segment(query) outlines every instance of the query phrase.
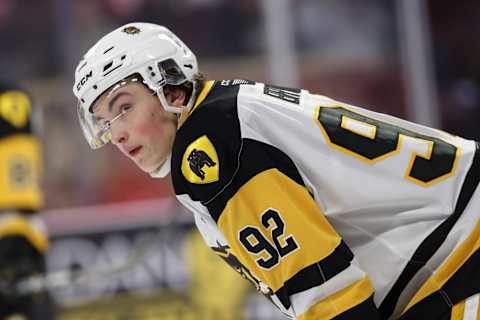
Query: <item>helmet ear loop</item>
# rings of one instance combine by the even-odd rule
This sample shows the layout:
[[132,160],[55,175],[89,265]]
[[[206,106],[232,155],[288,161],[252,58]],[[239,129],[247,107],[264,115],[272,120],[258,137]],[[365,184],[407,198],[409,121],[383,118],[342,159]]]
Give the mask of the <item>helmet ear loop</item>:
[[187,103],[185,107],[185,110],[191,110],[196,100],[196,94],[197,92],[195,83],[193,83],[192,89],[189,100]]
[[161,86],[163,87],[158,87],[154,90],[154,94],[156,94],[163,108],[168,112],[174,113],[178,115],[179,115],[185,111],[189,108],[190,101],[193,101],[191,97],[190,100],[186,105],[179,107],[170,105],[167,100],[163,88],[165,87]]
[[180,108],[172,106],[168,103],[168,102],[166,98],[165,93],[163,89],[163,87],[158,87],[155,91],[156,94],[161,104],[165,111],[170,112],[176,113],[180,113],[180,112],[176,110]]

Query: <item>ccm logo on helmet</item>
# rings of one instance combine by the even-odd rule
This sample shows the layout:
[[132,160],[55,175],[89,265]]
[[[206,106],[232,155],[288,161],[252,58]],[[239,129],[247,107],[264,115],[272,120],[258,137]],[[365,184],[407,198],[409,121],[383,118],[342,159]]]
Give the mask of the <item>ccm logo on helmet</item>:
[[77,84],[76,87],[77,91],[81,91],[80,90],[85,84],[88,80],[88,79],[92,77],[93,73],[92,69],[91,71],[84,76]]

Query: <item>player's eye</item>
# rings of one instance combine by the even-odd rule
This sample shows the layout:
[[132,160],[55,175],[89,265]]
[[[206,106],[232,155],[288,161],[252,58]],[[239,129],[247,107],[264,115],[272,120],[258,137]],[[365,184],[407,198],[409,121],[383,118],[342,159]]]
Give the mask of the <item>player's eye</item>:
[[120,109],[120,113],[123,114],[128,113],[126,112],[132,111],[130,110],[134,107],[130,104],[124,104],[122,105],[121,105]]

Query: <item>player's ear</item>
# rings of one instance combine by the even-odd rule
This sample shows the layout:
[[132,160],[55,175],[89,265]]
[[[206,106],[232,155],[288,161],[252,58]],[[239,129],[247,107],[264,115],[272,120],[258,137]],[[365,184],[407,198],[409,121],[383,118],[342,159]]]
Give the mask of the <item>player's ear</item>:
[[164,89],[165,91],[165,95],[168,103],[173,106],[178,107],[182,106],[185,104],[186,98],[186,93],[184,89],[178,86],[171,86],[169,87]]

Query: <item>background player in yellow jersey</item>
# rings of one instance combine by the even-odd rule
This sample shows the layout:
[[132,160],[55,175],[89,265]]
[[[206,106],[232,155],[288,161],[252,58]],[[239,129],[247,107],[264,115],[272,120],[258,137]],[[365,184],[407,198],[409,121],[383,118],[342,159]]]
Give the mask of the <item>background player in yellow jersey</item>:
[[0,81],[0,287],[0,318],[4,320],[7,316],[20,315],[25,319],[52,319],[52,307],[46,294],[42,293],[21,295],[15,292],[15,284],[20,279],[45,272],[45,255],[48,245],[46,230],[37,215],[38,210],[42,208],[43,202],[43,196],[40,189],[41,159],[41,146],[39,138],[34,131],[34,122],[31,117],[34,113],[31,97],[21,88],[15,84]]
[[199,72],[196,57],[184,43],[165,27],[143,23],[131,23],[114,30],[98,41],[86,54],[77,66],[73,90],[78,100],[77,110],[84,134],[91,147],[95,149],[111,142],[141,169],[154,177],[163,177],[170,172],[177,199],[193,213],[196,225],[207,245],[278,307],[288,318],[303,319],[478,319],[480,280],[480,232],[479,157],[476,143],[441,131],[344,103],[300,89],[291,89],[245,80],[205,81]]

